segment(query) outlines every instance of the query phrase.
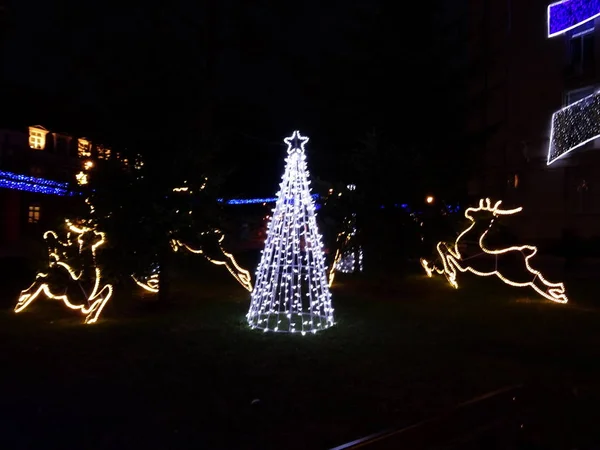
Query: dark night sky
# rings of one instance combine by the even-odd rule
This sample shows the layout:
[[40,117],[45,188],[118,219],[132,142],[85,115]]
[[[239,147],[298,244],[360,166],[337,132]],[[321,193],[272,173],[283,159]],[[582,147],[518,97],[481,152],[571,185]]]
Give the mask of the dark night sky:
[[[349,151],[374,125],[396,134],[399,147],[420,141],[419,134],[443,120],[451,106],[436,91],[448,62],[431,59],[432,48],[445,38],[438,31],[438,22],[453,22],[449,13],[438,13],[438,18],[415,20],[432,14],[431,2],[422,6],[382,0],[281,2],[229,0],[217,0],[212,22],[206,20],[205,2],[176,0],[165,2],[69,1],[14,0],[10,6],[3,58],[5,86],[44,93],[50,98],[47,109],[35,104],[11,105],[11,111],[21,110],[22,119],[97,137],[116,146],[123,143],[147,153],[178,146],[173,136],[194,136],[203,125],[202,105],[209,90],[214,103],[214,124],[229,160],[237,169],[230,185],[232,192],[267,195],[277,187],[284,153],[283,137],[297,127],[310,136],[309,155],[312,173],[326,179],[347,178],[352,175],[345,162]],[[205,83],[205,56],[210,48],[215,56],[213,82]],[[213,23],[215,32],[207,42],[206,23]]]

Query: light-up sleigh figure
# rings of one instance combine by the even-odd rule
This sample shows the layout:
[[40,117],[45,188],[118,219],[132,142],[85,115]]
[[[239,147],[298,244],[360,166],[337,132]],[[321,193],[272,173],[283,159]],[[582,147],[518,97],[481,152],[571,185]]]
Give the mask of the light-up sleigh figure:
[[[453,246],[440,241],[436,246],[439,259],[438,265],[421,258],[421,264],[430,278],[434,273],[445,275],[449,283],[454,287],[458,288],[457,277],[458,272],[470,272],[479,276],[496,276],[509,285],[519,287],[530,287],[549,300],[560,303],[564,303],[568,301],[563,283],[553,283],[546,280],[540,272],[531,267],[530,260],[537,252],[537,247],[529,245],[513,246],[500,249],[493,249],[486,247],[485,238],[496,218],[502,216],[512,215],[522,211],[522,207],[508,210],[500,209],[501,200],[492,205],[490,199],[481,199],[478,207],[470,207],[465,212],[465,217],[472,222],[457,238]],[[498,265],[508,258],[518,262],[518,268],[524,268],[523,275],[511,277],[516,279],[510,279],[499,270]],[[468,251],[467,242],[477,242],[479,247],[477,251],[473,252]]]
[[77,226],[66,220],[68,231],[66,242],[60,241],[56,233],[52,231],[48,231],[43,235],[49,246],[49,265],[47,271],[38,273],[34,282],[30,287],[22,291],[15,309],[17,313],[25,309],[43,293],[47,298],[62,301],[68,308],[80,311],[85,317],[85,323],[90,324],[97,321],[104,307],[112,295],[113,287],[109,284],[102,285],[101,272],[96,262],[96,250],[105,243],[105,234],[85,226]]

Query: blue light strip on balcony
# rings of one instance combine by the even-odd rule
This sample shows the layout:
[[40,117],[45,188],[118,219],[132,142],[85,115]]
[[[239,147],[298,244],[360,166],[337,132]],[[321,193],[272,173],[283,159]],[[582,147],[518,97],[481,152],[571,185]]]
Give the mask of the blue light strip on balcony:
[[553,37],[562,34],[575,28],[600,16],[600,0],[564,0],[548,5],[548,37]]
[[0,188],[10,189],[51,195],[68,196],[76,195],[76,192],[69,190],[69,183],[59,182],[42,178],[23,175],[12,173],[13,172],[0,171]]

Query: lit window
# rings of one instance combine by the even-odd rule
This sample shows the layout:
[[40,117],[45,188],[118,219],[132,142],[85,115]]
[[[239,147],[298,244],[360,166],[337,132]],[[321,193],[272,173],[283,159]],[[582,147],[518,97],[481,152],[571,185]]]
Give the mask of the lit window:
[[45,149],[46,137],[48,130],[43,127],[39,125],[34,126],[29,126],[29,144],[30,148],[37,149]]
[[111,153],[111,152],[110,148],[108,148],[102,145],[97,145],[98,159],[110,159]]
[[38,205],[30,205],[28,211],[28,223],[38,223],[40,219],[40,206]]
[[78,141],[78,156],[82,158],[89,157],[91,157],[91,149],[92,143],[88,140],[84,138],[79,138]]

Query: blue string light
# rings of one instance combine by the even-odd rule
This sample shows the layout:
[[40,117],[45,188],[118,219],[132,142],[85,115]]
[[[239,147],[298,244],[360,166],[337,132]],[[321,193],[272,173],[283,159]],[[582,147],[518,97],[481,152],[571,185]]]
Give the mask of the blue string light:
[[[553,3],[548,6],[548,36],[553,37],[574,29],[592,20],[600,15],[600,0],[567,0]],[[593,28],[593,24],[589,28]]]
[[64,182],[59,182],[42,178],[23,175],[4,171],[0,171],[0,188],[2,188],[45,194],[63,196],[71,196],[78,193],[69,190],[69,184]]
[[[277,201],[277,197],[272,197],[268,198],[263,198],[241,199],[231,199],[226,201],[222,198],[216,199],[220,202],[224,202],[229,205],[241,205],[248,204],[269,203],[273,203]],[[313,194],[312,197],[315,200],[319,198],[319,194]]]

